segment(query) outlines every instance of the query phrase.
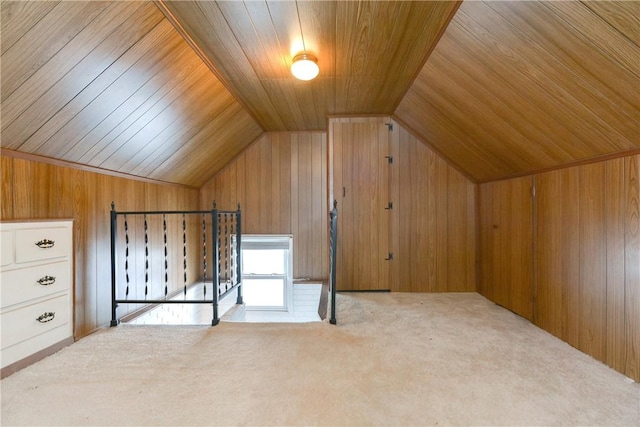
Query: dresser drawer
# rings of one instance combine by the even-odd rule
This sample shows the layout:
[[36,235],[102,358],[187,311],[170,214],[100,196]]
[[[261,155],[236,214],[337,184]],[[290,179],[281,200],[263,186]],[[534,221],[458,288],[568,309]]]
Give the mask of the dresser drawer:
[[71,287],[71,278],[70,261],[59,262],[35,266],[30,268],[13,270],[2,272],[0,283],[0,302],[2,308],[63,291],[68,291]]
[[70,302],[68,293],[60,296],[31,305],[14,310],[5,312],[0,316],[2,336],[2,348],[8,347],[36,336],[47,332],[70,322]]
[[14,263],[14,231],[2,231],[0,234],[0,248],[1,246],[0,255],[0,266],[5,266]]
[[58,258],[68,256],[71,249],[70,233],[68,228],[52,228],[42,229],[34,228],[34,229],[15,230],[15,263],[21,263]]

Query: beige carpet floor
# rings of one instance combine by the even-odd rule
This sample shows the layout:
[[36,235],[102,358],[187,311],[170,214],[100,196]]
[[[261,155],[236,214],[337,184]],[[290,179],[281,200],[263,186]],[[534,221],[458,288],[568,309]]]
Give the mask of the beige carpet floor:
[[125,325],[100,331],[45,359],[1,381],[1,425],[428,425],[640,425],[640,386],[508,311],[497,306],[477,294],[339,294],[338,299],[338,327],[325,323],[291,324],[224,323],[216,327],[138,326]]

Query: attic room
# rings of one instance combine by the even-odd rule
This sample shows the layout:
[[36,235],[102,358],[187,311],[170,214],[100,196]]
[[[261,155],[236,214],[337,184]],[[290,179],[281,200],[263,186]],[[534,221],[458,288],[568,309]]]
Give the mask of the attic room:
[[[1,44],[0,223],[1,227],[2,425],[640,425],[640,1],[81,1],[4,1],[0,2]],[[291,281],[294,288],[308,282],[326,283],[335,292],[337,322],[286,324],[220,322],[215,326],[137,326],[114,323],[115,305],[121,317],[146,309],[147,279],[165,283],[164,296],[212,278],[212,224],[167,212],[207,212],[213,210],[241,212],[242,235],[291,237]],[[291,67],[300,55],[317,65],[318,75],[307,82],[293,77]],[[157,224],[125,216],[112,228],[115,212],[164,212]],[[337,208],[337,252],[333,257],[329,225],[333,206]],[[125,293],[135,304],[114,304],[116,292]],[[118,239],[118,259],[112,263],[112,239]],[[28,258],[43,247],[56,255]]]

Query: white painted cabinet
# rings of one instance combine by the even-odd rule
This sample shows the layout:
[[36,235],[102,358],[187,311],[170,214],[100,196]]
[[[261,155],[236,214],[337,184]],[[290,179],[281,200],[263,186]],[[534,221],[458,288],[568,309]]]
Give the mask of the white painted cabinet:
[[73,253],[72,220],[52,220],[46,221],[12,222],[0,223],[0,321],[1,337],[0,359],[3,377],[63,346],[73,342]]

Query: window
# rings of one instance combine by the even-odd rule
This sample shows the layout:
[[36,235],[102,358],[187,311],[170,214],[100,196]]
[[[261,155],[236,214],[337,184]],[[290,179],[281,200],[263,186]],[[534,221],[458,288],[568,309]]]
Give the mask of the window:
[[292,237],[288,235],[242,235],[242,270],[243,300],[247,310],[278,310],[287,311],[291,307],[292,289]]

